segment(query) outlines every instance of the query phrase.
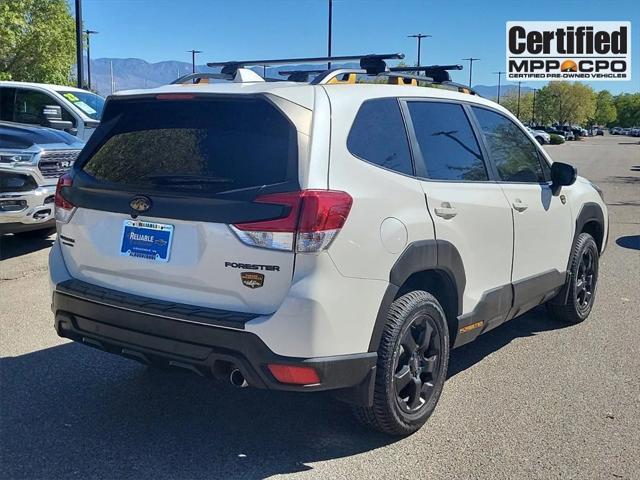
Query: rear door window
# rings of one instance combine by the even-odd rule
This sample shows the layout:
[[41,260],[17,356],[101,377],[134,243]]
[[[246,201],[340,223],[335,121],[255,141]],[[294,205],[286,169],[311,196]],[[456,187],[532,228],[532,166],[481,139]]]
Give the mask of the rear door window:
[[408,175],[413,175],[413,169],[406,131],[404,125],[397,98],[382,98],[365,101],[359,109],[348,137],[347,144],[348,150],[354,155],[366,161],[387,169]]
[[263,98],[227,99],[205,97],[192,100],[161,100],[113,101],[105,113],[106,121],[98,130],[99,146],[91,154],[82,169],[97,180],[125,189],[143,188],[165,192],[175,190],[206,193],[213,193],[297,181],[297,134],[295,128],[279,109]]
[[488,181],[487,170],[477,141],[462,105],[453,103],[422,101],[408,101],[407,104],[416,138],[424,164],[427,178],[435,180],[466,181]]

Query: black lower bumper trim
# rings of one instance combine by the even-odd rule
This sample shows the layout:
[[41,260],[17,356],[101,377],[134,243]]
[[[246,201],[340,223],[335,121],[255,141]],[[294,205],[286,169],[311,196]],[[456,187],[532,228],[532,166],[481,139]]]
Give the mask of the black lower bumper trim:
[[[112,353],[159,366],[186,368],[204,376],[211,376],[227,382],[232,369],[238,368],[251,386],[273,389],[295,391],[343,390],[352,388],[370,390],[369,383],[373,381],[377,357],[376,353],[367,353],[315,358],[303,358],[280,356],[271,351],[257,335],[243,330],[204,325],[121,308],[55,291],[53,298],[53,309],[55,313],[55,326],[59,335]],[[274,378],[265,366],[270,363],[312,366],[318,373],[320,384],[302,386],[282,384]],[[350,398],[364,398],[366,403],[366,395],[351,395]]]

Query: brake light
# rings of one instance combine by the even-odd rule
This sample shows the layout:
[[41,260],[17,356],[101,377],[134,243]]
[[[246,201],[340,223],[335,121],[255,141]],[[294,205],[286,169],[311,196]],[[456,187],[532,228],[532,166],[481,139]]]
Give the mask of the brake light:
[[154,97],[158,100],[191,100],[195,99],[195,95],[194,94],[184,93],[167,93],[165,94],[159,94]]
[[243,242],[250,245],[265,248],[294,251],[303,252],[316,252],[327,248],[345,223],[352,204],[352,198],[348,193],[340,191],[324,190],[305,190],[304,191],[270,194],[257,197],[256,202],[281,205],[289,207],[289,211],[285,217],[272,220],[236,224],[232,225],[232,229]]
[[271,373],[279,382],[287,384],[304,385],[311,385],[320,383],[320,380],[316,370],[314,368],[301,366],[288,365],[268,364],[267,366]]
[[66,187],[71,187],[73,184],[73,177],[68,173],[61,176],[58,180],[56,188],[54,204],[55,215],[56,221],[63,223],[68,223],[71,219],[75,211],[76,207],[62,196],[62,189]]

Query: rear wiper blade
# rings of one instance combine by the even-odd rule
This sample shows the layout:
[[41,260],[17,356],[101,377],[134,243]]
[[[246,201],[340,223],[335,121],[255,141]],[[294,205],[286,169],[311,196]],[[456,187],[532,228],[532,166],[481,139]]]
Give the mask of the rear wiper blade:
[[224,184],[234,183],[234,180],[226,177],[203,176],[195,175],[147,175],[140,178],[143,180],[149,180],[157,184]]

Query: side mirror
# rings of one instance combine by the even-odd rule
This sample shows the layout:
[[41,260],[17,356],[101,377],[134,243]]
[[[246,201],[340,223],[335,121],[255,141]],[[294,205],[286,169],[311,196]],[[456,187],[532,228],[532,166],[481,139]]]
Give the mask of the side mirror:
[[576,180],[577,176],[577,172],[576,168],[569,164],[558,162],[554,162],[551,166],[551,172],[552,188],[554,193],[559,191],[562,186],[568,186],[573,184]]
[[43,108],[42,115],[44,119],[43,125],[47,127],[62,130],[67,130],[72,128],[73,126],[72,122],[62,120],[62,110],[61,106],[57,105],[45,105]]

